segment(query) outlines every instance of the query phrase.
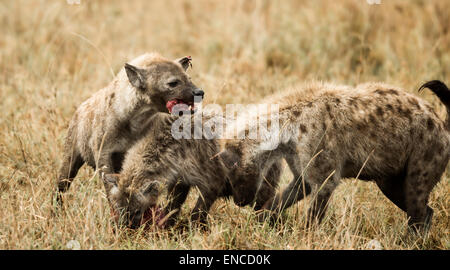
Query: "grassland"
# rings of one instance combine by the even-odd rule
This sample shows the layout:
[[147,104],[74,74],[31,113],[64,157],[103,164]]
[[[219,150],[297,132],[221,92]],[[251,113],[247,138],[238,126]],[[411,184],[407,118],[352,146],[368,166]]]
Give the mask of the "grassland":
[[[187,226],[185,230],[134,232],[113,229],[110,221],[109,208],[101,181],[91,168],[83,167],[66,196],[66,209],[54,216],[54,187],[61,156],[61,151],[69,120],[78,105],[96,91],[106,85],[127,60],[148,51],[157,51],[169,58],[191,55],[193,59],[192,79],[206,90],[206,103],[252,103],[267,95],[299,82],[319,80],[352,85],[369,81],[381,81],[401,86],[413,93],[425,80],[438,79],[450,84],[450,1],[426,0],[382,0],[381,5],[369,5],[365,0],[263,1],[208,1],[204,0],[154,1],[81,1],[73,6],[66,1],[0,1],[0,249],[65,249],[69,240],[77,240],[83,249],[364,249],[370,240],[377,239],[385,249],[450,249],[450,176],[447,172],[431,194],[430,205],[434,210],[433,226],[428,236],[414,241],[403,241],[406,230],[406,215],[383,196],[374,184],[348,179],[336,190],[323,223],[311,230],[305,230],[305,210],[309,201],[302,202],[287,211],[282,224],[273,227],[257,222],[250,208],[239,208],[230,201],[220,200],[211,211],[209,231],[203,232]],[[431,102],[441,116],[445,117],[445,108],[426,90],[421,96]],[[192,193],[183,211],[185,217],[193,203],[196,193]],[[284,185],[290,178],[288,168],[283,176]]]

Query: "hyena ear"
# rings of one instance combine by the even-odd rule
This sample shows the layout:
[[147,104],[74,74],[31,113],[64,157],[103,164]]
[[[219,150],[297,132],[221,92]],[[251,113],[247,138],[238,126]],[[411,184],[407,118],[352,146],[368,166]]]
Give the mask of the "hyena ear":
[[130,83],[136,88],[141,90],[146,88],[146,78],[144,70],[129,64],[127,62],[125,65],[125,70]]
[[182,66],[185,71],[190,67],[192,68],[192,60],[191,56],[187,56],[180,58],[174,61],[177,62]]

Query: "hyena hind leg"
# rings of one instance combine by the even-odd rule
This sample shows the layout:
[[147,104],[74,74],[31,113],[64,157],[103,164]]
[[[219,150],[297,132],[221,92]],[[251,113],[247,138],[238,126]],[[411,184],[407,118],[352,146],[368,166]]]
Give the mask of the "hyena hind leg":
[[214,190],[211,190],[206,188],[200,189],[199,187],[200,194],[195,206],[194,207],[191,214],[191,220],[194,224],[203,226],[207,224],[207,218],[208,212],[210,208],[217,199],[219,193]]
[[[170,214],[172,215],[169,217],[164,225],[170,227],[174,225],[176,220],[177,216],[179,216],[181,206],[185,201],[188,195],[190,188],[190,186],[179,181],[172,181],[168,186],[168,203],[164,210],[164,215],[166,216]],[[174,210],[177,211],[171,214]]]
[[62,193],[66,192],[69,188],[73,180],[77,174],[79,170],[84,163],[82,156],[78,153],[74,151],[72,155],[68,154],[64,156],[63,162],[60,168],[59,175],[57,182],[57,190],[58,188],[57,197],[57,204],[61,207],[63,202],[62,199]]
[[426,183],[426,179],[422,176],[418,176],[420,177],[408,178],[407,176],[405,185],[406,189],[406,209],[407,215],[409,219],[408,221],[409,231],[418,233],[423,235],[427,233],[431,226],[433,211],[428,205],[428,201],[429,195],[433,187],[427,186],[423,184]]
[[307,214],[307,227],[309,228],[315,223],[320,224],[324,217],[327,209],[329,201],[333,192],[336,187],[335,183],[328,183],[321,187],[315,187],[315,189],[319,189],[321,190],[311,192],[316,193],[311,202]]

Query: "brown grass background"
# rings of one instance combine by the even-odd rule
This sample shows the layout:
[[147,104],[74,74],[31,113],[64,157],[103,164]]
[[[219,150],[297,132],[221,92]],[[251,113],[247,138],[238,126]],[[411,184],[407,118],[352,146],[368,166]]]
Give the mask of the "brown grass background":
[[[67,125],[76,107],[93,93],[107,84],[126,61],[148,51],[157,51],[169,58],[192,55],[194,68],[189,72],[194,82],[205,90],[207,103],[254,103],[261,98],[296,83],[317,80],[353,85],[361,82],[381,81],[401,86],[414,93],[420,84],[431,79],[440,79],[450,85],[450,0],[382,0],[380,5],[369,5],[365,0],[257,1],[232,0],[228,1],[184,0],[94,1],[80,0],[79,6],[63,0],[51,1],[20,0],[0,2],[0,249],[65,249],[69,240],[77,240],[83,249],[365,249],[369,240],[376,239],[387,249],[450,249],[449,222],[450,201],[448,172],[431,194],[430,205],[434,210],[433,227],[427,237],[405,242],[406,215],[383,196],[374,184],[347,179],[335,192],[324,222],[312,230],[306,230],[304,216],[307,200],[288,210],[282,224],[273,227],[257,222],[250,208],[239,208],[231,201],[219,200],[210,212],[210,229],[204,232],[188,227],[184,230],[131,232],[124,230],[113,231],[109,218],[109,209],[101,182],[92,169],[83,166],[66,197],[66,209],[58,215],[52,215],[54,204],[54,187]],[[420,96],[431,102],[441,116],[445,117],[445,110],[436,97],[426,91]],[[185,218],[196,197],[193,192],[182,211]],[[283,174],[283,186],[290,179],[290,172]]]

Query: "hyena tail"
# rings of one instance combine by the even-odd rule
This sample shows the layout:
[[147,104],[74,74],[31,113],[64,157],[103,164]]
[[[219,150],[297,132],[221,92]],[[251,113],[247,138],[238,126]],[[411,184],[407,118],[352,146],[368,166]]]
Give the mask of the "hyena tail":
[[445,127],[449,132],[450,130],[450,91],[446,85],[442,82],[438,80],[434,80],[427,82],[420,87],[418,91],[420,92],[422,89],[427,88],[431,90],[440,100],[446,107],[447,111],[447,115],[445,123]]

